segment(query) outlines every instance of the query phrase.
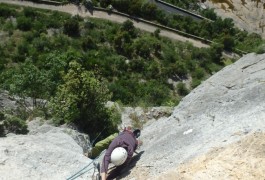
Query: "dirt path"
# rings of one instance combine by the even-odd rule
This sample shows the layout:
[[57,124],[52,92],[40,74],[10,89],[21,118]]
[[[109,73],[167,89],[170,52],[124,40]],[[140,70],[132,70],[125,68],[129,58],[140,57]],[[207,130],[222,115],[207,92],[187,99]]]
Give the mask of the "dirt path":
[[[0,2],[4,3],[20,5],[43,9],[55,10],[68,13],[74,15],[78,14],[83,17],[88,17],[104,19],[115,22],[120,23],[122,23],[130,18],[125,17],[114,14],[109,14],[104,12],[98,11],[88,12],[84,7],[78,8],[77,6],[68,4],[70,5],[57,6],[42,4],[38,4],[31,2],[19,0],[0,0]],[[195,40],[190,38],[184,37],[170,31],[165,30],[161,30],[160,35],[168,38],[171,39],[184,42],[188,42],[192,43],[195,47],[200,47],[198,48],[205,47],[209,47],[209,45],[205,44],[200,41]],[[133,21],[135,27],[148,32],[153,32],[158,28],[156,27],[148,24],[146,23]]]

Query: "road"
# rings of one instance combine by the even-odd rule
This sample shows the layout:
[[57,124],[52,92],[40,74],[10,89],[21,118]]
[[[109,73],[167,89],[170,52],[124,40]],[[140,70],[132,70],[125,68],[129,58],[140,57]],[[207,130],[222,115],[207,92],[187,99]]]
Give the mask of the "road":
[[190,17],[196,21],[200,21],[204,19],[208,20],[210,20],[206,18],[194,13],[189,11],[173,5],[163,1],[157,0],[148,0],[151,2],[155,4],[156,4],[156,6],[165,11],[171,13],[178,14],[183,16],[187,16]]
[[[56,6],[44,4],[39,4],[27,1],[19,0],[0,0],[0,3],[5,3],[18,5],[31,7],[43,9],[54,10],[69,13],[73,15],[77,15],[77,14],[83,17],[87,17],[103,19],[108,20],[113,22],[122,23],[127,20],[129,19],[129,18],[111,13],[111,14],[101,11],[95,11],[91,12],[86,10],[87,9],[83,7],[79,7],[75,5],[71,4],[60,6]],[[185,37],[171,31],[161,29],[160,34],[162,36],[167,37],[170,39],[184,42],[188,42],[192,43],[195,47],[203,48],[204,47],[209,47],[209,45],[205,44],[200,41]],[[157,28],[157,27],[144,22],[136,21],[132,19],[131,19],[135,27],[148,32],[154,32]]]

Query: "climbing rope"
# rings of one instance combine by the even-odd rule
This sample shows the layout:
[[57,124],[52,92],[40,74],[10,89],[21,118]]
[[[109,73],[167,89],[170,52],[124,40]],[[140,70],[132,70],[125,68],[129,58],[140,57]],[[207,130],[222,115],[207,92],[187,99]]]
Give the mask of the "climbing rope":
[[[96,157],[98,158],[96,158],[87,165],[77,172],[68,178],[66,179],[69,180],[73,180],[87,172],[96,167],[96,165],[94,163],[103,153],[105,153],[106,150],[105,150],[101,152],[99,156]],[[89,169],[86,169],[93,163],[94,167],[93,167]]]

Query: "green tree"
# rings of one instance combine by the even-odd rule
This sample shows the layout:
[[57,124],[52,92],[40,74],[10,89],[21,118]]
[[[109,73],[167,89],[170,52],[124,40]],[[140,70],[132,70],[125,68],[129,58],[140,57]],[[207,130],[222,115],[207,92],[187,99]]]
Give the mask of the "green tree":
[[85,50],[87,50],[96,48],[96,44],[93,39],[92,37],[88,36],[87,36],[83,38],[82,42],[82,46],[83,50],[87,51]]
[[78,20],[75,18],[71,18],[67,20],[66,21],[64,24],[64,33],[72,37],[78,37],[80,34],[80,29]]
[[23,31],[27,31],[31,30],[32,26],[32,22],[31,19],[24,16],[21,16],[17,18],[17,25],[18,29],[22,30]]
[[16,15],[16,11],[13,9],[7,8],[9,7],[1,6],[0,9],[0,17],[3,17],[8,18],[8,17]]
[[[84,70],[80,64],[75,61],[71,61],[69,65],[69,69],[66,75],[63,77],[64,83],[58,87],[57,95],[52,99],[52,108],[54,113],[57,118],[57,123],[74,123],[80,127],[81,129],[94,136],[101,131],[104,126],[108,129],[109,133],[115,129],[117,124],[117,118],[114,120],[110,118],[114,116],[112,116],[110,110],[104,105],[112,97],[107,87],[104,79],[99,80],[93,72]],[[105,130],[104,133],[108,133]]]
[[214,21],[217,19],[217,16],[215,12],[214,13],[214,9],[206,9],[202,11],[202,15],[205,16],[205,17],[210,19]]
[[222,39],[223,41],[224,49],[230,51],[232,51],[234,46],[235,46],[234,38],[233,37],[229,35],[225,35]]
[[153,17],[156,13],[157,12],[157,8],[156,4],[152,3],[147,3],[149,2],[145,3],[141,6],[141,15],[147,19],[149,20],[150,18],[150,20],[154,18]]
[[130,37],[135,38],[137,35],[136,28],[134,26],[132,21],[128,20],[124,22],[121,27],[121,31],[124,32],[128,32],[130,36]]
[[142,0],[131,0],[129,1],[130,3],[128,10],[128,14],[139,16],[141,12]]
[[222,59],[220,58],[222,58],[222,54],[224,47],[224,45],[223,44],[219,44],[215,43],[211,45],[210,52],[210,57],[214,63],[220,64],[222,63]]
[[131,44],[131,38],[128,32],[122,31],[124,32],[117,33],[117,34],[114,38],[114,46],[117,52],[125,55],[129,55],[132,53],[127,51],[127,47]]
[[21,64],[19,67],[15,68],[9,69],[2,74],[2,81],[5,82],[1,85],[12,94],[17,95],[22,98],[24,99],[28,97],[31,97],[33,101],[33,106],[34,108],[38,106],[37,101],[38,97],[44,99],[48,97],[49,97],[50,88],[51,84],[49,77],[45,71],[41,70],[33,64],[31,60],[27,59],[25,63]]

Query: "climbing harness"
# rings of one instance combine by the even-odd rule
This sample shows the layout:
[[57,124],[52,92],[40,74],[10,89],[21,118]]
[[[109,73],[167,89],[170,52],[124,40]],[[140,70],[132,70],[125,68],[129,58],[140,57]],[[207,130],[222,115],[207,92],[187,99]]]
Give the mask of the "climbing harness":
[[[77,172],[68,178],[66,179],[69,180],[73,180],[77,178],[87,172],[88,172],[94,168],[94,171],[92,177],[94,176],[96,170],[97,168],[98,174],[96,176],[96,180],[99,180],[100,178],[100,170],[99,163],[97,161],[100,156],[104,153],[105,153],[106,150],[105,150],[101,152],[101,154],[87,165]],[[93,164],[93,167],[90,167],[91,164]],[[90,169],[87,169],[88,168]]]

